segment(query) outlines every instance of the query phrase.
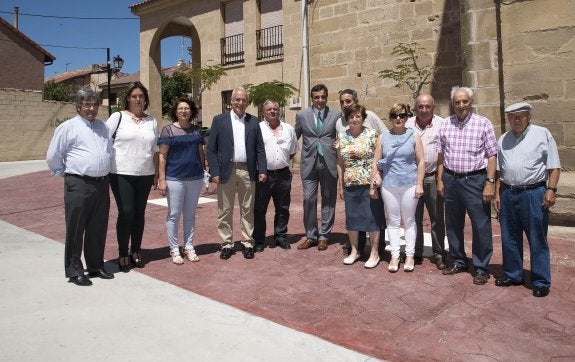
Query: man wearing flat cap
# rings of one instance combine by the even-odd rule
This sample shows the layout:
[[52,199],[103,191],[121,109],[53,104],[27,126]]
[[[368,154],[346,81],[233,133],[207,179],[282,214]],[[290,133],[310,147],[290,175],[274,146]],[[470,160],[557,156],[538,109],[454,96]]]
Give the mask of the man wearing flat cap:
[[551,283],[550,266],[550,253],[547,238],[549,210],[554,204],[561,167],[556,142],[548,129],[530,123],[532,106],[524,101],[510,105],[505,111],[511,130],[502,135],[498,141],[497,170],[498,180],[496,186],[495,208],[499,213],[501,229],[504,277],[496,279],[495,284],[501,287],[524,284],[523,267],[523,232],[529,242],[531,265],[531,279],[535,298],[548,296]]

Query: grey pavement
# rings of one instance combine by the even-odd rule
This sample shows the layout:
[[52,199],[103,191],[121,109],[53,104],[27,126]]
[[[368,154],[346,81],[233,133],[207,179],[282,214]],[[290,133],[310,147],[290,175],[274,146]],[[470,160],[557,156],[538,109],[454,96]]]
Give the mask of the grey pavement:
[[[0,288],[2,295],[0,302],[0,361],[153,361],[178,359],[208,361],[372,361],[376,359],[323,340],[315,336],[299,332],[134,271],[127,274],[116,273],[114,280],[95,279],[92,287],[79,287],[65,282],[63,262],[64,244],[0,221]],[[0,179],[46,169],[45,161],[0,162]]]

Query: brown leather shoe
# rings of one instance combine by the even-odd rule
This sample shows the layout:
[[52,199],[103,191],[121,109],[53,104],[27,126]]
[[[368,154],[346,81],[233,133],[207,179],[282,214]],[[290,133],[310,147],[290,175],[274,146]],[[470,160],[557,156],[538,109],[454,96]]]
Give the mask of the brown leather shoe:
[[478,271],[474,277],[473,279],[473,283],[478,285],[482,285],[486,284],[489,278],[489,275],[481,271]]
[[318,243],[316,240],[307,239],[296,247],[299,250],[305,250],[315,246],[319,244]]
[[328,240],[320,240],[318,246],[318,250],[323,251],[328,249]]

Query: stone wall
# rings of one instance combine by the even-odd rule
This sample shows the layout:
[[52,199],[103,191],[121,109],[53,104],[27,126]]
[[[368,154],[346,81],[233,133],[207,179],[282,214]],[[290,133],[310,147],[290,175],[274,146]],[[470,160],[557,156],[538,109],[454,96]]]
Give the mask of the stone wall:
[[75,107],[72,103],[48,101],[42,101],[42,91],[6,89],[0,89],[0,126],[2,130],[0,146],[0,161],[16,161],[23,160],[44,159],[50,141],[57,124],[76,115]]
[[502,31],[505,104],[524,100],[530,102],[534,107],[533,119],[535,123],[545,126],[551,131],[559,146],[562,168],[575,171],[575,0],[532,0],[530,1],[506,1],[501,7],[501,27]]
[[553,134],[559,147],[562,166],[565,170],[575,170],[575,132],[573,128],[575,121],[575,68],[572,64],[575,57],[575,0],[532,0],[496,2],[489,0],[462,2],[462,41],[464,50],[463,81],[476,90],[475,104],[477,111],[491,119],[499,135],[508,129],[503,111],[506,105],[521,101],[529,101],[534,107],[533,122],[547,127]]
[[451,86],[461,84],[461,55],[459,21],[459,1],[452,0],[418,1],[405,0],[399,1],[371,0],[362,1],[352,0],[319,0],[310,5],[310,23],[311,83],[325,82],[331,92],[330,97],[331,105],[339,108],[337,90],[351,88],[357,90],[361,102],[384,119],[391,105],[396,102],[411,103],[410,90],[406,87],[396,87],[395,81],[379,79],[378,72],[384,69],[392,69],[398,64],[396,55],[392,55],[393,48],[400,42],[407,43],[416,42],[420,54],[419,65],[427,65],[435,63],[441,67],[434,83],[426,87],[424,91],[432,93],[436,101],[438,113],[447,116],[449,112],[449,91]]
[[[166,1],[140,5],[131,10],[141,18],[140,48],[141,58],[141,81],[149,86],[151,102],[150,110],[151,114],[160,114],[160,80],[159,76],[160,40],[166,36],[182,35],[191,37],[194,48],[192,58],[195,65],[209,61],[219,65],[221,56],[220,39],[224,37],[224,27],[220,1],[204,0],[202,1]],[[260,26],[257,0],[245,0],[243,4],[244,34],[244,63],[226,67],[227,76],[222,77],[213,87],[202,94],[202,117],[204,125],[209,126],[213,117],[222,112],[221,92],[249,83],[254,84],[275,80],[291,84],[297,88],[302,90],[301,59],[301,42],[300,1],[283,1],[283,32],[284,54],[283,58],[261,61],[256,60],[256,31]],[[286,120],[294,123],[296,110],[286,109]],[[257,114],[255,107],[248,107],[248,113]]]

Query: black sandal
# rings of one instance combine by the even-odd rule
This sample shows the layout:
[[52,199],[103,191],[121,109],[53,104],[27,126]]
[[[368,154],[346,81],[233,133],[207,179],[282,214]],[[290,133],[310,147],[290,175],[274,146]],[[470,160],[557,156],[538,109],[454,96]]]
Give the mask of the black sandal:
[[139,253],[140,252],[133,252],[131,255],[132,260],[136,268],[144,268],[144,264],[145,265]]
[[129,272],[131,267],[130,265],[130,261],[129,257],[119,257],[118,260],[119,269],[120,271],[125,273]]

